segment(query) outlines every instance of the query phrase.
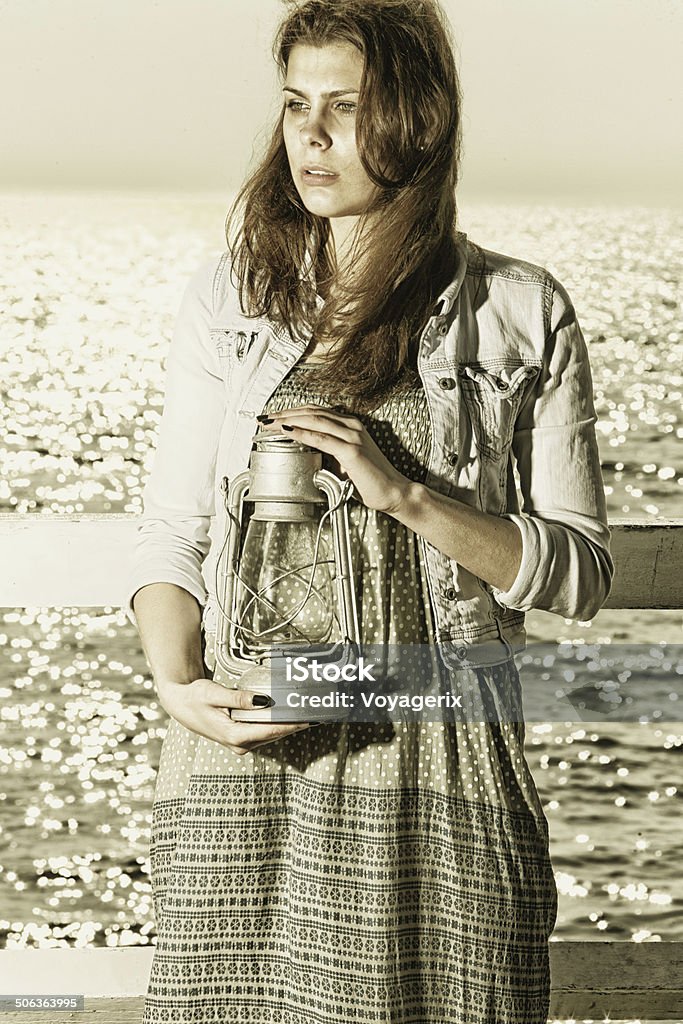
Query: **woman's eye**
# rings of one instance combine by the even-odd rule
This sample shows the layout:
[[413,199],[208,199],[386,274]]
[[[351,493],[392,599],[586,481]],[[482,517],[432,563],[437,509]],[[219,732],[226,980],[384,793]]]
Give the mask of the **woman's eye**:
[[[345,101],[335,104],[336,111],[337,110],[343,114],[351,114],[355,112],[357,107],[356,103]],[[294,112],[303,112],[308,109],[308,105],[302,101],[291,99],[286,102],[286,108]]]

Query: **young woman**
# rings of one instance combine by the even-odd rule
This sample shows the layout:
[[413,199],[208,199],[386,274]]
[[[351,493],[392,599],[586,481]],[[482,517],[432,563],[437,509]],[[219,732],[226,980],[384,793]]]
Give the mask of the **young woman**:
[[[545,817],[524,756],[524,727],[520,721],[258,724],[231,721],[230,709],[250,707],[254,692],[213,681],[208,666],[216,595],[207,592],[200,567],[209,550],[209,582],[226,525],[219,482],[246,469],[256,430],[279,428],[319,451],[356,489],[351,518],[362,638],[369,643],[432,645],[445,678],[456,673],[472,689],[518,701],[520,685],[512,654],[524,645],[524,612],[534,607],[585,620],[596,613],[609,591],[612,572],[587,352],[569,296],[543,268],[479,248],[456,229],[461,94],[443,13],[433,0],[308,0],[292,10],[278,30],[275,52],[283,77],[283,109],[265,157],[240,194],[231,220],[229,252],[199,270],[185,292],[169,357],[165,407],[130,586],[132,605],[168,723],[153,810],[152,869],[158,936],[144,1021],[226,1021],[293,1024],[542,1024],[548,1015],[548,938],[555,924],[556,896]],[[524,502],[519,510],[512,457]]]

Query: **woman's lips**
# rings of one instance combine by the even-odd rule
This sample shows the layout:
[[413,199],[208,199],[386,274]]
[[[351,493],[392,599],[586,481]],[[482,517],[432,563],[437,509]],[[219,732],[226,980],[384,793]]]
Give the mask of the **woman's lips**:
[[302,179],[305,184],[312,186],[327,186],[333,184],[338,178],[337,174],[326,173],[304,170],[302,173]]

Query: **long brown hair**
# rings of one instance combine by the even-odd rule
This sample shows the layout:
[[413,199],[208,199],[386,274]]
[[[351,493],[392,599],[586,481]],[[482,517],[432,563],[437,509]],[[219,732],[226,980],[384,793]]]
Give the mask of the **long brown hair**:
[[[290,173],[280,114],[263,160],[238,193],[225,224],[234,277],[243,311],[250,316],[266,316],[300,339],[312,334],[332,347],[323,367],[310,372],[321,389],[340,393],[340,380],[360,402],[375,403],[417,358],[416,342],[439,293],[454,275],[457,213],[455,191],[459,173],[461,138],[461,93],[448,26],[437,0],[289,0],[290,11],[279,26],[272,51],[284,81],[290,52],[296,44],[319,46],[342,42],[353,44],[364,58],[356,122],[356,139],[360,161],[377,188],[377,197],[356,224],[362,232],[362,274],[354,274],[349,283],[337,278],[328,249],[329,219],[310,213],[303,205]],[[320,312],[316,308],[315,288],[305,268],[312,268],[317,281],[333,283],[333,291]]]

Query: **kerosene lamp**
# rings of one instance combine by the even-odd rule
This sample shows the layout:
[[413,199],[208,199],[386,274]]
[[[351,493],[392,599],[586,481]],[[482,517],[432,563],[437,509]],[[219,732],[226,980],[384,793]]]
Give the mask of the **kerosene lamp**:
[[[323,453],[279,433],[263,432],[255,436],[248,469],[230,481],[224,477],[222,487],[226,505],[227,521],[225,538],[216,566],[217,623],[215,653],[217,665],[241,687],[270,694],[274,670],[295,653],[339,663],[355,658],[360,640],[347,506],[354,492],[352,483],[323,468]],[[232,710],[232,719],[243,721],[302,721],[319,716],[308,713],[285,715],[281,709]]]

